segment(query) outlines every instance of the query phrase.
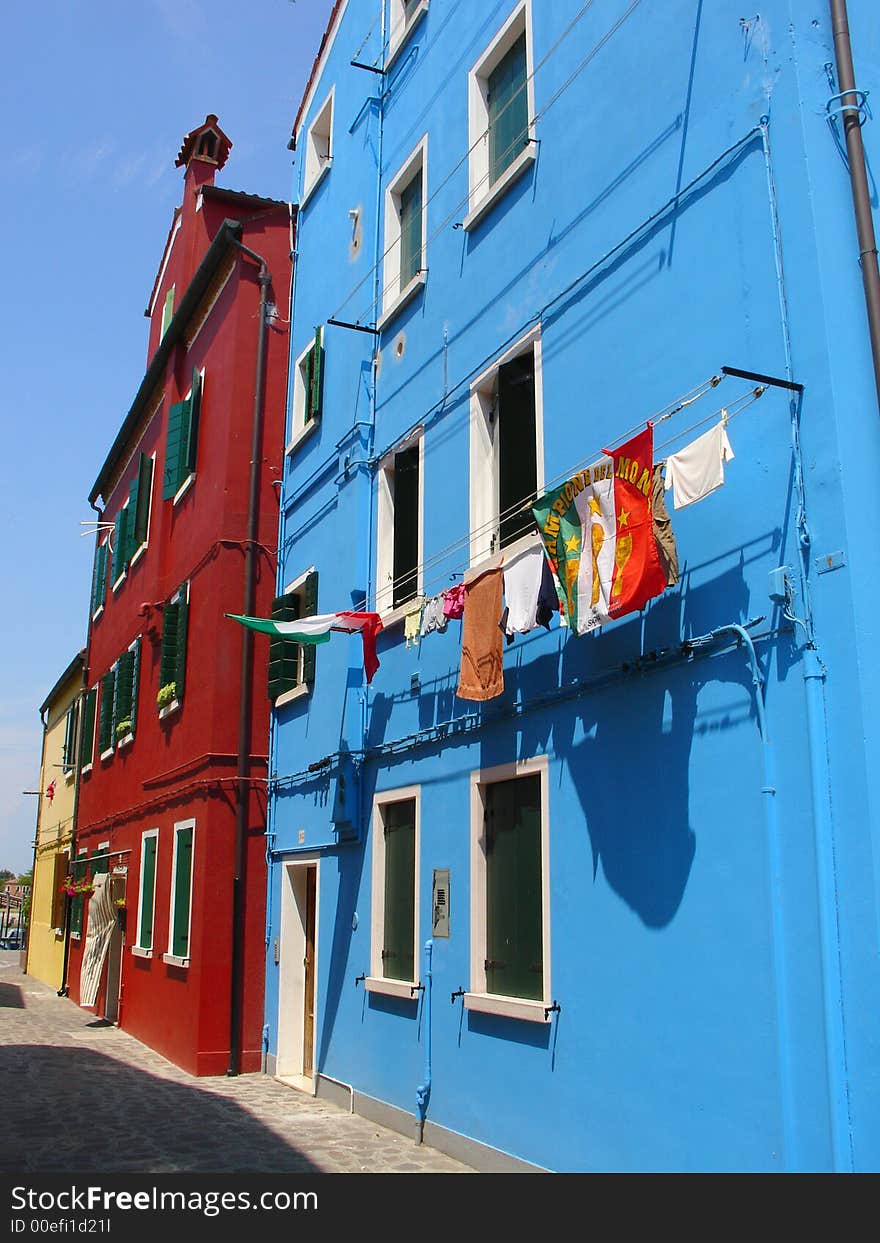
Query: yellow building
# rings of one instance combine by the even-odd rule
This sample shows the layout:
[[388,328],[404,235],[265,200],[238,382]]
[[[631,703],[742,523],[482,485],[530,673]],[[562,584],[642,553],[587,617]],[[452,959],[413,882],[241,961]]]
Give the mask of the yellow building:
[[68,871],[75,812],[77,775],[79,767],[78,724],[85,652],[81,651],[62,674],[40,707],[43,729],[39,808],[37,820],[34,871],[26,969],[28,974],[58,989],[63,984],[66,905],[67,901],[61,890]]

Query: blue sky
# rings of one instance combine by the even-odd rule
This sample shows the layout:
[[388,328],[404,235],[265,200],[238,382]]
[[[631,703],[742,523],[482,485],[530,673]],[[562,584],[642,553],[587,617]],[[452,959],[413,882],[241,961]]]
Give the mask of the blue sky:
[[173,164],[183,135],[213,111],[235,145],[217,184],[281,199],[291,197],[294,171],[286,141],[331,9],[331,0],[257,0],[248,7],[232,0],[45,0],[5,6],[0,71],[0,112],[3,141],[0,180],[5,222],[0,303],[1,406],[5,444],[0,459],[0,564],[8,594],[0,658],[0,868],[30,869],[37,799],[21,792],[38,788],[41,736],[39,704],[85,641],[93,543],[79,523],[93,517],[87,495],[146,369],[147,321],[143,316],[183,178]]

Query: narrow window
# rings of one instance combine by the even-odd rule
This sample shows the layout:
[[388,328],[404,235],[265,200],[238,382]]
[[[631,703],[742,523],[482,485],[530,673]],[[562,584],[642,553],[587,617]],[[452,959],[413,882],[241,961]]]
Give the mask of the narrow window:
[[385,229],[384,236],[382,313],[377,323],[382,330],[422,288],[426,279],[426,202],[427,138],[424,137],[389,183],[385,198]]
[[163,337],[173,317],[174,310],[175,290],[173,284],[166,294],[163,306],[160,335],[160,339]]
[[332,155],[333,92],[332,90],[307,131],[303,190],[301,206],[303,206],[325,171],[330,167]]
[[76,760],[76,742],[79,711],[79,701],[75,701],[68,710],[65,719],[65,733],[62,756],[62,770],[65,776],[72,774],[75,768]]
[[124,579],[130,558],[130,538],[131,534],[130,519],[130,506],[127,500],[125,505],[121,508],[116,517],[112,539],[112,558],[111,579],[115,590]]
[[94,750],[97,697],[97,686],[86,691],[83,700],[83,715],[80,752],[80,764],[82,772],[90,769],[93,761]]
[[195,472],[204,375],[197,369],[193,370],[191,390],[184,399],[170,407],[166,435],[165,462],[162,491],[162,498],[174,500],[182,487]]
[[100,711],[98,727],[98,746],[99,754],[103,759],[112,752],[114,744],[113,733],[115,691],[116,685],[116,665],[110,670],[104,674],[100,683]]
[[411,981],[415,979],[415,798],[394,803],[386,803],[382,809],[382,829],[384,840],[384,898],[383,947],[381,953],[382,976],[386,978]]
[[153,935],[155,908],[155,895],[158,830],[152,830],[143,834],[142,840],[136,947],[149,952],[153,947]]
[[66,897],[63,887],[70,866],[68,852],[60,852],[54,856],[53,869],[53,888],[51,912],[51,925],[54,930],[59,931],[64,929],[66,914]]
[[163,626],[160,657],[159,691],[157,701],[159,709],[163,710],[181,702],[183,698],[185,682],[188,617],[188,584],[184,584],[166,604],[163,613]]
[[[268,675],[268,698],[280,706],[279,701],[299,687],[311,687],[315,678],[316,650],[314,644],[300,644],[292,640],[273,636],[270,640]],[[317,614],[318,573],[310,570],[304,577],[293,584],[286,593],[273,600],[271,617],[277,621],[293,621]]]
[[[70,903],[70,930],[73,935],[80,936],[82,932],[85,896],[73,896]],[[85,882],[88,877],[88,862],[87,851],[82,851],[71,867],[71,875],[74,882]]]
[[422,471],[423,439],[420,434],[416,440],[388,456],[380,465],[378,480],[377,612],[385,613],[402,606],[415,598],[421,589],[422,512],[423,508]]
[[140,452],[138,460],[138,470],[131,483],[129,497],[130,530],[129,549],[129,563],[148,542],[149,525],[154,459]]
[[294,366],[290,437],[287,450],[292,450],[303,436],[307,430],[317,425],[322,413],[323,392],[324,353],[322,328],[317,326],[314,338],[300,355]]
[[136,723],[140,656],[140,643],[139,638],[118,660],[116,668],[116,689],[114,711],[113,734],[114,740],[117,744],[134,736]]
[[541,776],[533,775],[493,783],[485,786],[485,873],[486,935],[485,962],[486,992],[539,1001],[543,994]]
[[421,271],[422,247],[422,203],[423,199],[422,182],[422,173],[421,168],[401,192],[400,203],[401,262],[400,281],[402,289]]
[[526,36],[524,31],[487,78],[487,90],[489,151],[489,174],[490,186],[494,184],[525,147],[528,140],[528,114]]
[[194,822],[184,822],[175,826],[172,890],[169,936],[169,952],[174,959],[190,959],[190,929]]
[[108,543],[106,539],[96,546],[93,573],[91,600],[91,610],[93,619],[104,606],[106,596],[107,564]]

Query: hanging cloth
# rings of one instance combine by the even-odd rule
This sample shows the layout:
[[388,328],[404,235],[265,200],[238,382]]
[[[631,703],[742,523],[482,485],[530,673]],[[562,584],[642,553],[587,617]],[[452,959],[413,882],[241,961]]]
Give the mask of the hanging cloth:
[[426,601],[422,619],[421,632],[422,637],[434,631],[443,632],[447,629],[449,618],[444,612],[445,592]]
[[489,700],[502,693],[504,688],[503,673],[503,642],[498,623],[502,608],[502,570],[500,565],[481,572],[464,584],[465,595],[460,678],[456,693],[460,698],[475,701]]
[[652,511],[654,534],[661,565],[666,575],[667,586],[671,586],[678,582],[679,570],[677,548],[671,521],[665,501],[665,491],[663,473],[663,463],[654,465],[652,487]]
[[[560,602],[555,583],[554,576],[546,556],[543,556],[542,573],[536,610],[536,623],[549,631],[551,617],[554,612],[560,612]],[[560,625],[564,620],[561,614]]]
[[463,582],[448,589],[444,592],[444,601],[443,610],[447,618],[456,619],[461,618],[464,610],[465,594],[465,586]]
[[110,873],[99,873],[94,879],[94,891],[89,900],[87,911],[87,930],[80,977],[80,1006],[93,1006],[96,1000],[102,972],[112,934],[117,924],[116,909],[112,899],[112,884]]
[[535,628],[538,603],[545,557],[541,543],[536,543],[517,553],[509,559],[505,557],[503,568],[503,585],[507,616],[504,632],[509,637],[518,634],[525,634]]
[[404,614],[404,632],[407,648],[418,645],[422,618],[422,599],[418,597],[413,601],[409,603]]
[[679,509],[703,499],[724,484],[724,463],[734,460],[734,454],[726,431],[727,418],[724,412],[721,421],[678,453],[669,456],[666,463],[665,490],[673,489],[674,508]]

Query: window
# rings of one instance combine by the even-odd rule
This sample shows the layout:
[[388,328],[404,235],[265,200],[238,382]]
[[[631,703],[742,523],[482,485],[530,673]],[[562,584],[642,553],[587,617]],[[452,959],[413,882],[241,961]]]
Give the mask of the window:
[[108,542],[105,538],[96,548],[93,573],[91,596],[91,611],[93,619],[100,613],[104,606],[106,595],[107,565],[108,561]]
[[389,185],[385,197],[385,219],[382,314],[377,327],[382,328],[424,285],[426,277],[426,201],[425,187],[427,152],[427,140],[425,136]]
[[[124,579],[130,565],[140,556],[148,541],[154,458],[141,453],[138,458],[138,468],[130,484],[128,497],[117,515],[112,540],[112,564],[111,575],[114,591]],[[98,596],[103,605],[105,571],[101,553],[103,546],[106,559],[106,544],[98,549],[95,566],[95,578],[93,582],[93,614],[98,606]]]
[[190,958],[191,909],[194,835],[195,820],[176,823],[174,829],[174,844],[171,889],[171,906],[169,926],[169,952],[163,955],[163,960],[174,965],[187,965]]
[[184,695],[189,599],[189,584],[185,582],[164,606],[160,659],[159,690],[157,701],[161,717],[179,705]]
[[287,447],[288,452],[293,449],[306,434],[317,426],[322,412],[324,355],[322,340],[322,329],[317,327],[314,338],[298,358],[294,367],[290,441]]
[[204,372],[193,369],[191,390],[183,400],[169,407],[162,498],[176,501],[183,489],[195,474],[202,394],[204,383]]
[[465,230],[474,227],[507,188],[535,159],[533,107],[530,0],[526,0],[517,7],[471,72],[469,82],[469,213],[463,223]]
[[385,66],[386,72],[396,58],[418,21],[428,9],[429,0],[390,0],[389,43]]
[[175,288],[173,284],[166,294],[163,308],[160,335],[160,339],[163,337],[173,317],[174,310]]
[[388,456],[379,464],[378,479],[377,611],[384,615],[414,599],[422,589],[423,438],[420,431],[416,438]]
[[373,822],[371,973],[367,986],[369,991],[390,992],[407,997],[414,996],[410,988],[418,979],[418,891],[420,820],[420,787],[411,787],[377,795],[374,801]]
[[76,760],[76,745],[79,710],[79,702],[77,699],[68,710],[65,719],[65,734],[62,755],[62,771],[65,776],[72,776],[75,770]]
[[117,746],[129,742],[134,738],[136,724],[140,658],[140,639],[137,639],[120,657],[115,666],[116,674],[113,725],[113,739]]
[[[70,899],[70,931],[72,935],[79,937],[82,932],[83,917],[85,902],[85,896],[76,896]],[[85,881],[88,876],[88,865],[87,850],[81,850],[77,858],[72,865],[71,874],[74,881]]]
[[546,1022],[543,1007],[550,995],[547,759],[541,758],[472,774],[472,902],[471,925],[472,943],[471,992],[465,996],[466,1007]]
[[111,543],[112,553],[111,579],[114,592],[124,580],[129,560],[130,533],[129,528],[129,501],[127,500],[117,514]]
[[136,936],[134,948],[148,953],[152,953],[155,909],[155,894],[158,839],[158,828],[143,833],[142,839]]
[[53,883],[51,913],[51,927],[57,932],[62,931],[65,925],[66,911],[66,897],[63,886],[69,870],[69,856],[67,852],[60,852],[55,855],[53,863]]
[[334,90],[330,94],[307,131],[303,191],[300,205],[304,206],[313,191],[332,163],[332,127]]
[[91,769],[94,753],[96,714],[97,699],[98,691],[96,686],[86,691],[83,698],[82,729],[80,747],[80,766],[83,774]]
[[107,758],[113,753],[114,747],[113,726],[114,720],[114,707],[116,680],[116,665],[104,674],[100,681],[100,695],[98,729],[98,749],[101,760]]
[[[268,696],[278,707],[309,689],[314,682],[315,676],[316,650],[314,644],[299,644],[294,641],[273,636],[269,641]],[[317,610],[318,574],[313,569],[290,585],[286,592],[273,601],[271,617],[276,621],[293,621],[315,615]]]
[[508,546],[535,529],[530,504],[543,489],[543,447],[541,397],[541,362],[540,339],[534,334],[524,342],[518,343],[502,360],[476,380],[471,391],[471,438],[470,517],[472,565]]

